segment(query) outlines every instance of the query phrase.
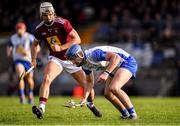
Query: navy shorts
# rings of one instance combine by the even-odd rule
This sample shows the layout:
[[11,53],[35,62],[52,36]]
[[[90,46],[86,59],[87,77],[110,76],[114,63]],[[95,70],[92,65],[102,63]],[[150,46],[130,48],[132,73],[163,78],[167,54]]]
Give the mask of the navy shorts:
[[21,60],[15,60],[14,64],[15,62],[15,66],[18,64],[22,64],[24,66],[25,70],[26,71],[30,69],[31,67],[31,63],[29,61]]

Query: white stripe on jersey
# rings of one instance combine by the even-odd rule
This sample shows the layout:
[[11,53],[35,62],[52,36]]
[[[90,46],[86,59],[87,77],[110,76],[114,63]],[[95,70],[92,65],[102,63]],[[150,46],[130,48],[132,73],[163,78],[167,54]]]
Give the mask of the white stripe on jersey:
[[37,29],[43,25],[44,23],[44,21],[41,21],[36,27],[35,29]]
[[54,23],[55,22],[59,23],[64,24],[65,21],[66,20],[60,17],[55,17]]
[[[66,20],[60,17],[55,17],[53,22],[58,22],[56,23],[64,24],[64,23]],[[40,27],[44,24],[47,26],[51,26],[53,23],[49,25],[45,24],[44,21],[42,21],[36,26],[36,30],[37,29]]]
[[128,57],[130,56],[130,54],[123,50],[123,49],[111,46],[99,46],[92,48],[88,50],[87,49],[87,53],[90,53],[97,49],[100,49],[106,52],[112,52],[120,54],[125,56]]

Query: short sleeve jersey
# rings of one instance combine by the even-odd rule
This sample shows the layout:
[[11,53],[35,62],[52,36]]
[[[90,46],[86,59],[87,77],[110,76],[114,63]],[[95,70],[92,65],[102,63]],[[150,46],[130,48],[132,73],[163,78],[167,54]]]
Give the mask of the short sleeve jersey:
[[[30,54],[31,49],[31,45],[34,39],[34,36],[31,34],[27,32],[25,32],[20,38],[17,33],[13,34],[10,38],[8,45],[8,47],[12,47],[13,50],[12,51],[13,60],[15,61],[16,60],[22,60],[31,61],[31,52]],[[21,48],[25,49],[28,53],[29,52],[27,56],[24,56],[21,52]]]
[[105,56],[106,58],[106,53],[109,52],[113,52],[119,55],[122,59],[120,62],[120,64],[124,61],[128,60],[127,59],[130,55],[130,54],[123,50],[123,49],[115,47],[109,46],[98,46],[87,50],[85,50],[86,60],[87,62],[81,66],[85,70],[90,70],[94,69],[98,71],[98,70],[102,70],[106,68],[108,66],[109,62],[110,61],[106,61]]
[[60,17],[55,17],[54,22],[53,24],[49,26],[44,24],[44,22],[42,22],[36,27],[34,35],[36,40],[43,41],[47,45],[50,52],[50,55],[54,56],[62,60],[63,60],[67,59],[65,58],[65,54],[66,50],[64,50],[60,52],[54,52],[51,47],[55,43],[59,45],[60,46],[66,43],[67,43],[67,39],[68,35],[72,30],[73,28],[70,22],[67,20]]

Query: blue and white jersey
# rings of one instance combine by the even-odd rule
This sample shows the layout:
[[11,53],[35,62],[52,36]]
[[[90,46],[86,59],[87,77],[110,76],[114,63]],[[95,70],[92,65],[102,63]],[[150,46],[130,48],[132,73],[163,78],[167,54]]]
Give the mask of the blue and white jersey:
[[133,75],[134,75],[137,69],[137,64],[135,60],[130,54],[123,50],[123,49],[111,46],[98,46],[87,50],[85,50],[86,62],[86,63],[82,65],[82,67],[85,71],[85,72],[93,70],[93,69],[97,71],[100,70],[105,70],[109,63],[109,61],[106,61],[105,56],[106,58],[106,53],[109,52],[113,52],[117,54],[121,57],[121,59],[118,66],[116,67],[123,67],[128,69],[132,69],[129,71],[131,71]]
[[[31,34],[27,32],[25,32],[22,37],[19,37],[17,33],[11,36],[10,39],[8,46],[11,47],[12,47],[12,56],[14,61],[19,60],[23,60],[31,62],[31,46],[34,39],[34,36]],[[25,49],[26,52],[28,52],[28,55],[24,56],[22,53],[22,49]]]

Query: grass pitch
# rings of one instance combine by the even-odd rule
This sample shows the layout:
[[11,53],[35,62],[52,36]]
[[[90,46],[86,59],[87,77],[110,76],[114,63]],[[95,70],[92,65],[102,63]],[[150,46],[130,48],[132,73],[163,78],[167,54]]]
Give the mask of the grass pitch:
[[[17,97],[0,97],[0,125],[145,125],[143,126],[152,125],[180,125],[180,98],[157,98],[139,97],[135,97],[131,98],[134,104],[139,117],[138,120],[133,121],[131,120],[121,120],[120,115],[116,109],[103,97],[96,97],[95,102],[96,106],[100,109],[103,114],[102,118],[95,117],[87,107],[68,108],[61,106],[71,99],[70,97],[54,97],[50,96],[46,108],[46,113],[43,119],[41,120],[38,119],[32,114],[31,109],[32,106],[27,104],[23,105],[19,105]],[[38,103],[38,98],[36,98],[36,106]]]

